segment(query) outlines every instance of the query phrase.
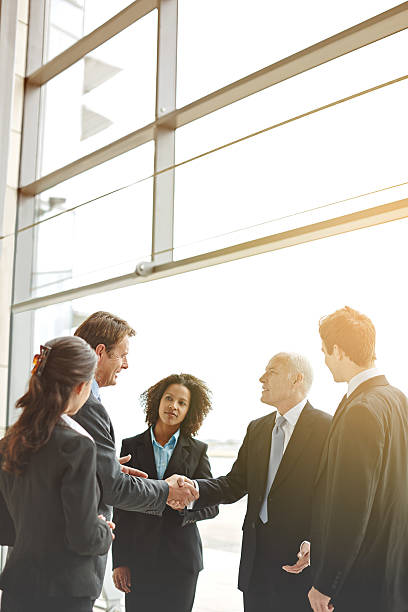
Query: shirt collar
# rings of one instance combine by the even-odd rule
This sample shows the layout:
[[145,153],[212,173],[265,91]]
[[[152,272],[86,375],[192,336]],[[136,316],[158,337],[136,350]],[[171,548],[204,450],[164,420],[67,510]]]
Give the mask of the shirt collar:
[[76,431],[76,432],[89,438],[94,442],[94,440],[92,436],[77,422],[71,418],[68,414],[64,413],[61,415],[61,419],[72,429]]
[[[283,415],[282,415],[294,429],[299,418],[301,413],[307,402],[307,398],[304,398],[304,399],[288,411]],[[279,410],[278,413],[280,415]]]
[[374,367],[375,368],[370,368],[361,372],[355,376],[349,381],[348,385],[347,398],[351,395],[355,389],[363,383],[372,378],[380,375],[382,373],[378,369]]
[[153,445],[155,445],[160,448],[166,448],[168,447],[173,448],[175,447],[177,442],[180,435],[180,429],[178,429],[164,446],[161,446],[157,441],[154,434],[154,429],[152,426],[150,429],[151,433],[151,437]]
[[100,388],[95,378],[92,380],[91,391],[95,398],[99,401],[101,401],[100,392]]

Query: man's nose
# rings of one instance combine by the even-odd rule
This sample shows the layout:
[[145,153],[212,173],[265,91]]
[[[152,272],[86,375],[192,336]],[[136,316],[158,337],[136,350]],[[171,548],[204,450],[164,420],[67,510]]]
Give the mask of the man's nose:
[[125,356],[122,360],[122,369],[127,369],[128,367],[128,362],[126,357]]

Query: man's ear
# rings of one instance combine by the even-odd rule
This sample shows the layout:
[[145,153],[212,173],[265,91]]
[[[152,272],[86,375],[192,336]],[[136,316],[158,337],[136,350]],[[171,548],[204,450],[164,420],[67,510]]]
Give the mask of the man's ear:
[[99,362],[101,358],[106,351],[106,346],[103,344],[99,344],[95,347],[95,351],[98,358],[98,362]]
[[341,360],[344,359],[345,355],[345,354],[342,348],[335,344],[334,343],[332,353],[337,360]]
[[293,379],[293,384],[302,384],[304,380],[304,375],[300,372],[299,371]]

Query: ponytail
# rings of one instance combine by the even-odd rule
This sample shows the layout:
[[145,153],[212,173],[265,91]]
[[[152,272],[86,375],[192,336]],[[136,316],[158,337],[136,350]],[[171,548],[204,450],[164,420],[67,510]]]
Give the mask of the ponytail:
[[48,443],[55,426],[66,409],[73,390],[80,383],[89,381],[94,373],[96,362],[96,355],[89,345],[81,338],[71,337],[63,337],[48,342],[49,354],[40,372],[36,366],[30,378],[28,390],[16,403],[16,407],[22,409],[21,415],[0,443],[0,451],[2,455],[2,469],[20,475],[29,462],[31,455]]

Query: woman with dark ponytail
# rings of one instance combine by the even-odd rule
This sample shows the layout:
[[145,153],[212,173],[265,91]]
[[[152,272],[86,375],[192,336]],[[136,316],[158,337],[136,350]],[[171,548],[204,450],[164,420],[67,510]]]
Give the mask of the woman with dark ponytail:
[[103,518],[97,516],[98,489],[96,479],[96,454],[94,441],[85,430],[71,418],[81,407],[88,397],[96,364],[96,355],[89,345],[79,337],[62,337],[47,342],[35,357],[28,390],[17,402],[17,407],[22,409],[21,415],[0,442],[0,543],[13,546],[0,579],[0,587],[3,591],[1,606],[2,612],[92,612],[92,602],[98,594],[91,577],[96,556],[107,553],[112,540],[111,527]]

